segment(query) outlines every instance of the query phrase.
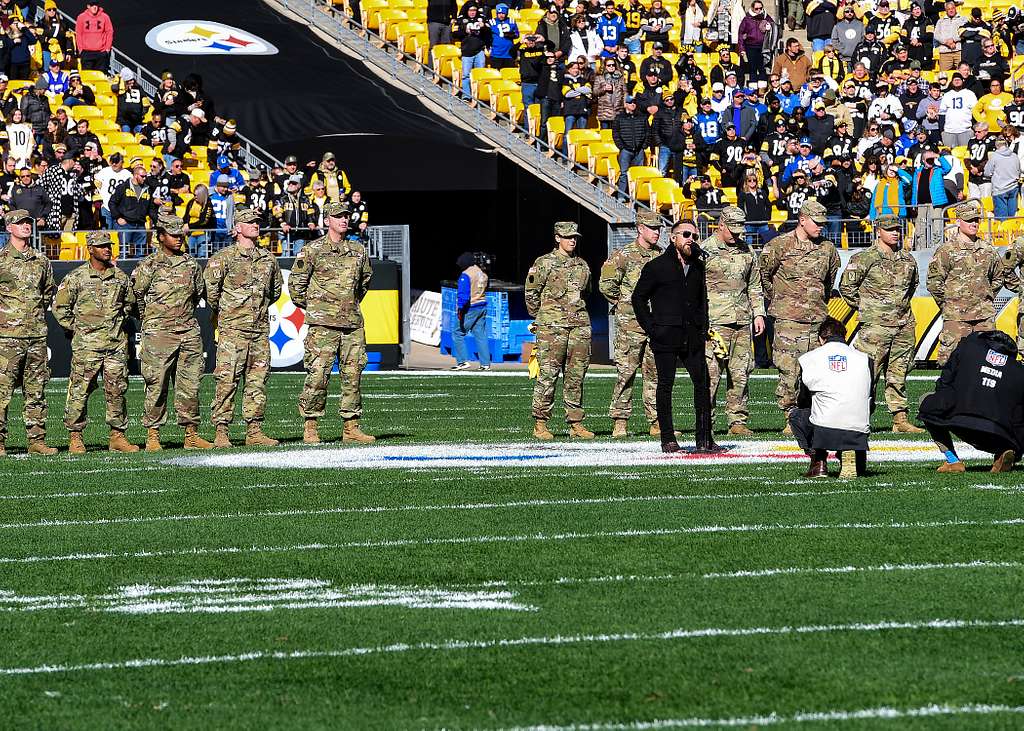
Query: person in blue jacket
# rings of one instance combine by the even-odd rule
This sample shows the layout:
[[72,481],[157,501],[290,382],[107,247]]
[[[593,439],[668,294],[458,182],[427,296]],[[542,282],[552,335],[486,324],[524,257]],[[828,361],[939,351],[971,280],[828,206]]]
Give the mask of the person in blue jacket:
[[520,35],[518,27],[515,21],[508,17],[509,7],[506,3],[499,3],[495,8],[495,15],[488,24],[491,32],[491,45],[490,66],[497,69],[515,66],[515,49],[514,42]]
[[617,11],[614,0],[606,0],[604,11],[598,18],[595,25],[595,29],[604,47],[600,57],[609,58],[615,56],[616,49],[626,36],[627,30],[624,21]]
[[458,280],[456,310],[458,321],[453,330],[453,348],[456,364],[452,369],[459,371],[469,369],[468,356],[465,340],[467,335],[472,334],[477,348],[481,371],[490,371],[490,359],[488,337],[488,325],[486,292],[489,280],[488,275],[476,262],[476,257],[471,252],[465,252],[457,260],[457,265],[462,271]]
[[807,172],[817,162],[822,162],[821,158],[811,152],[811,142],[809,138],[803,136],[799,143],[799,153],[785,168],[782,173],[781,180],[782,183],[787,183],[798,168]]

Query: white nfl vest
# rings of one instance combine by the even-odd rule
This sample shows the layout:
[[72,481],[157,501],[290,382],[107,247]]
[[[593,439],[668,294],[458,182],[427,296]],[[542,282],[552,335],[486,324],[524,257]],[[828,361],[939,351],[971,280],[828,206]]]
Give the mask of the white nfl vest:
[[869,359],[867,355],[847,344],[838,342],[830,342],[799,357],[802,381],[812,393],[810,422],[817,426],[869,434],[870,407],[872,379]]

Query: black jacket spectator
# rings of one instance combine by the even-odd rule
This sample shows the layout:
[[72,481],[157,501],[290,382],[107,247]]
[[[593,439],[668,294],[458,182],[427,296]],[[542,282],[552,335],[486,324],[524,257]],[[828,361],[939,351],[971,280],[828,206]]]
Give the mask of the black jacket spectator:
[[456,3],[452,0],[428,0],[426,19],[428,23],[437,23],[446,25],[450,25],[456,14]]
[[627,150],[634,153],[640,152],[651,144],[651,130],[646,113],[639,110],[639,104],[634,112],[623,111],[619,113],[612,124],[613,142],[621,150]]
[[808,15],[806,21],[807,36],[809,40],[822,39],[830,39],[834,27],[837,21],[837,4],[832,0],[821,0]]
[[662,254],[649,262],[644,268],[632,295],[632,303],[639,325],[650,336],[652,352],[667,351],[703,350],[707,341],[708,323],[708,307],[704,263],[698,256],[690,264],[690,273],[685,277],[675,247],[670,245]]
[[116,123],[121,126],[127,126],[133,129],[142,125],[145,112],[143,105],[143,97],[142,92],[136,85],[130,88],[126,88],[117,96],[117,110]]
[[817,154],[821,154],[825,151],[828,141],[835,135],[835,120],[833,116],[826,114],[820,117],[815,113],[806,122],[812,146],[812,150]]
[[571,53],[571,31],[564,17],[559,16],[557,33],[558,37],[556,42],[554,38],[555,34],[543,17],[538,23],[535,33],[541,35],[544,39],[544,43],[547,49],[551,51],[561,51],[563,60]]
[[652,72],[656,74],[660,85],[666,85],[670,84],[673,78],[672,67],[667,58],[653,56],[649,56],[642,61],[640,68],[640,79],[646,79],[647,75]]
[[663,100],[663,96],[661,91],[661,87],[649,87],[645,86],[641,92],[635,95],[638,110],[651,114],[650,109],[652,107],[661,108]]
[[11,209],[26,209],[34,219],[45,219],[50,208],[50,202],[40,184],[35,184],[28,186],[18,184],[13,187],[11,195]]
[[21,108],[26,122],[31,124],[34,132],[37,134],[43,134],[46,130],[47,122],[51,116],[51,112],[48,98],[43,94],[35,90],[31,90],[26,92],[21,102]]
[[520,75],[521,83],[533,84],[537,84],[545,64],[545,53],[543,48],[539,45],[535,45],[530,47],[523,43],[520,47],[518,57],[519,61]]
[[461,56],[466,57],[474,56],[490,46],[491,38],[491,33],[485,18],[480,14],[478,10],[472,18],[465,14],[456,19],[453,26],[453,38],[461,43]]
[[130,225],[144,226],[147,219],[156,220],[157,208],[153,201],[150,189],[143,183],[140,192],[136,192],[133,186],[133,180],[129,178],[117,186],[109,202],[109,209],[113,219],[124,218]]
[[653,127],[654,144],[660,146],[666,146],[674,153],[682,152],[685,146],[685,142],[680,119],[681,115],[679,110],[674,107],[670,108],[666,106],[662,108],[654,115],[652,129]]

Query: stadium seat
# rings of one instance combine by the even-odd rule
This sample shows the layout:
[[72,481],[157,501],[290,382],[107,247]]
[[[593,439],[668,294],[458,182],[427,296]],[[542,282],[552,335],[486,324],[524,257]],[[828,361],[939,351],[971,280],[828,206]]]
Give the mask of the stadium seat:
[[360,5],[360,11],[364,26],[369,30],[378,31],[380,24],[380,16],[381,12],[385,11],[389,8],[388,0],[363,0]]
[[110,78],[102,71],[90,69],[81,69],[79,73],[83,82],[88,85],[93,86],[97,84],[110,83]]
[[607,177],[613,186],[617,181],[619,171],[618,164],[618,149],[613,143],[599,142],[587,145],[587,153],[588,157],[587,164],[590,175],[598,177]]
[[516,66],[512,68],[505,68],[501,69],[501,75],[504,80],[516,82],[517,84],[521,82],[520,71]]
[[540,133],[540,116],[541,118],[540,104],[536,103],[530,105],[526,110],[526,126],[529,133],[534,137],[538,137]]
[[503,80],[490,82],[489,90],[491,107],[494,112],[508,115],[514,121],[518,123],[523,108],[521,87],[515,82]]
[[650,188],[650,204],[653,209],[660,212],[668,211],[674,221],[680,217],[680,209],[687,199],[682,189],[674,180],[667,178],[659,178],[651,181]]
[[568,132],[567,149],[569,159],[580,164],[588,164],[588,159],[587,148],[589,144],[601,142],[600,130],[594,129],[574,129]]
[[501,81],[501,75],[499,70],[490,68],[476,68],[471,70],[470,75],[470,87],[473,98],[483,101],[489,101],[489,84],[493,81]]
[[561,149],[562,140],[565,130],[565,121],[563,116],[551,116],[547,122],[547,129],[548,145],[554,149]]
[[72,115],[75,120],[86,119],[90,119],[88,120],[103,118],[104,116],[103,110],[95,106],[77,105],[72,110]]
[[407,13],[403,10],[389,8],[386,10],[382,10],[379,14],[379,32],[381,37],[390,42],[397,42],[398,36],[398,26],[402,23],[410,21]]
[[415,57],[418,62],[424,63],[426,55],[426,51],[429,46],[429,37],[426,25],[420,22],[405,22],[397,25],[397,43],[400,50]]
[[458,74],[461,74],[460,60],[461,52],[458,46],[447,44],[439,44],[431,49],[434,71],[439,76],[448,79],[454,80]]
[[636,200],[648,201],[650,188],[649,184],[651,180],[662,177],[658,168],[650,166],[633,166],[628,169],[627,173],[628,189],[630,197]]

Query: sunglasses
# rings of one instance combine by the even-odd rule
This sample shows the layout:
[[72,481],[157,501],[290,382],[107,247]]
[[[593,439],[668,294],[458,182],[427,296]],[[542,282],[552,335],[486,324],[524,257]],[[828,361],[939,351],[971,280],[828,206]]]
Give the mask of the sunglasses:
[[691,239],[696,238],[697,235],[696,232],[690,231],[682,231],[674,234],[671,236],[686,239]]

